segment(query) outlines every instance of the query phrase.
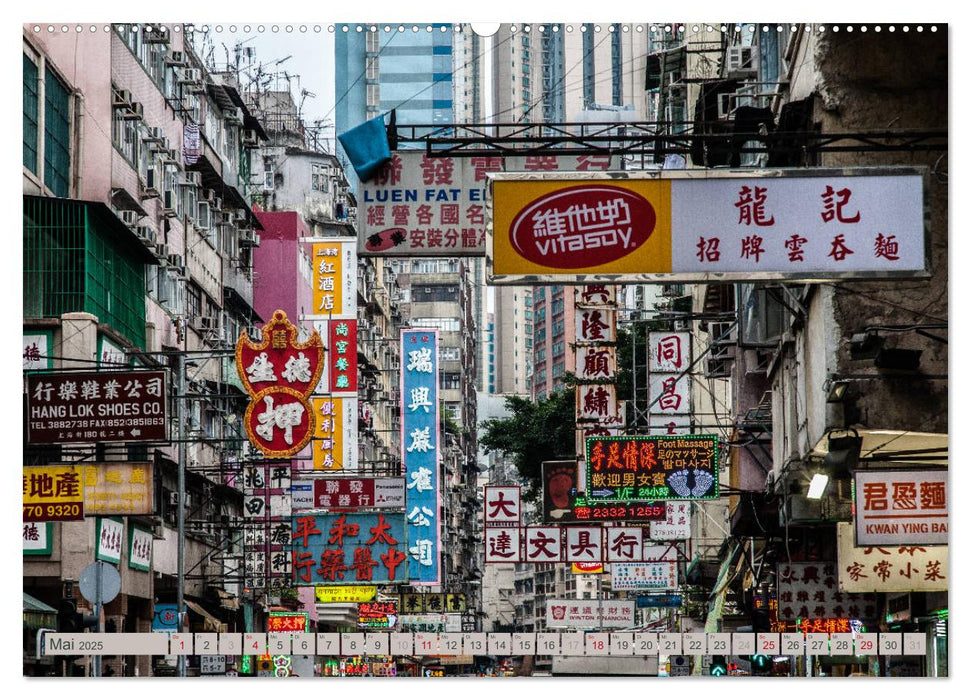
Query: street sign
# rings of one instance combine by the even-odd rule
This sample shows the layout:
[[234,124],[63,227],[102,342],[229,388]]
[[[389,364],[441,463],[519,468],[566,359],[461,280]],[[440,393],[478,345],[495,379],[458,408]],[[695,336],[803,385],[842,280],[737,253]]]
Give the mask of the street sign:
[[27,376],[28,428],[28,444],[167,441],[166,390],[165,371],[101,372],[72,372],[33,374]]
[[80,575],[79,586],[82,595],[90,602],[97,605],[111,602],[119,594],[121,586],[121,578],[117,568],[105,562],[94,562],[86,567]]

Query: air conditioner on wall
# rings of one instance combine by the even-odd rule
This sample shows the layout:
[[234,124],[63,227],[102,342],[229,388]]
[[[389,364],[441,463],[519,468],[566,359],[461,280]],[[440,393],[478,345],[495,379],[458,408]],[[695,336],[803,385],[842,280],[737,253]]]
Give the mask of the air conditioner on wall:
[[131,228],[136,226],[141,217],[141,216],[137,211],[131,210],[121,210],[119,213],[121,219],[125,225]]
[[726,75],[729,77],[742,77],[755,75],[757,72],[755,47],[751,46],[731,46],[727,48],[726,59]]
[[184,51],[170,51],[166,57],[165,62],[170,65],[179,66],[185,66],[187,63],[187,57]]

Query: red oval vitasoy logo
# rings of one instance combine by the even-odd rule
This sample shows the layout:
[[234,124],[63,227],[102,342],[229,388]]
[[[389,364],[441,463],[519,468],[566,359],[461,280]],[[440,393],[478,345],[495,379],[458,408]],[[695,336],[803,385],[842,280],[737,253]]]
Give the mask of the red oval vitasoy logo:
[[603,265],[625,257],[645,243],[653,233],[657,218],[653,206],[642,196],[629,190],[609,185],[580,185],[559,190],[532,202],[515,216],[509,230],[510,242],[515,250],[530,262],[548,267],[572,269]]

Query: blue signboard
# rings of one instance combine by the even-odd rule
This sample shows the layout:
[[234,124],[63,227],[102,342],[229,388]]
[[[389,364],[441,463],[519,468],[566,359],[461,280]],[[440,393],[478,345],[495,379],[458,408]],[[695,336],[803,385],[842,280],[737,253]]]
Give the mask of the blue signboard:
[[636,604],[638,608],[680,608],[682,605],[682,596],[678,595],[638,595],[636,599]]
[[152,625],[153,632],[178,632],[178,606],[173,604],[155,604]]
[[408,523],[408,548],[410,580],[412,584],[435,585],[440,584],[440,484],[438,459],[439,429],[437,330],[410,329],[401,331],[401,430],[402,460],[406,486],[406,515]]
[[293,578],[296,585],[345,585],[349,583],[383,583],[408,582],[407,558],[404,549],[406,541],[404,515],[400,513],[330,513],[297,515],[292,517]]

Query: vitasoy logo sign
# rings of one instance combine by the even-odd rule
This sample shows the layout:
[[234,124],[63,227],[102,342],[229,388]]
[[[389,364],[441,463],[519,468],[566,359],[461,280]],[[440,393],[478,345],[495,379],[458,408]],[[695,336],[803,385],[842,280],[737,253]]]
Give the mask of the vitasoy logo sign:
[[608,185],[592,184],[562,188],[535,201],[515,215],[508,233],[512,246],[523,258],[539,265],[564,269],[576,269],[602,265],[616,261],[630,254],[647,242],[656,227],[657,214],[649,201],[639,194],[628,189]]

